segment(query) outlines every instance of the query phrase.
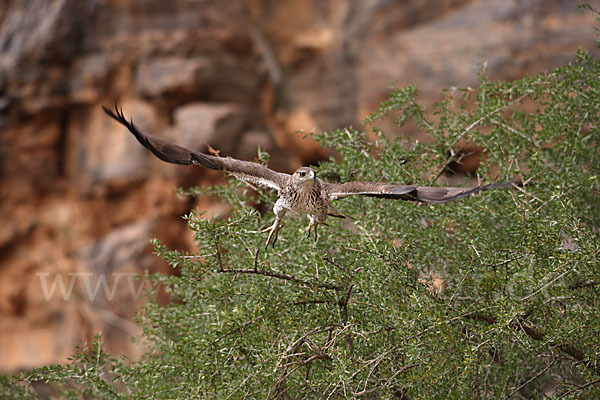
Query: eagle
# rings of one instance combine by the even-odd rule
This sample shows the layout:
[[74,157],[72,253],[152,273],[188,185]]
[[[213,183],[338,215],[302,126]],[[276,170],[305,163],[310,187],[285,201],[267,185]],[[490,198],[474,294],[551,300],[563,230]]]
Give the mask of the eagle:
[[381,182],[353,181],[341,183],[329,183],[318,178],[315,169],[308,167],[302,167],[290,174],[275,171],[258,163],[207,154],[170,143],[156,136],[139,131],[131,119],[127,120],[116,104],[114,111],[102,106],[105,113],[127,128],[135,137],[139,143],[165,162],[184,165],[199,165],[216,170],[223,170],[238,179],[253,184],[267,187],[278,191],[278,199],[272,208],[276,218],[272,225],[260,231],[260,233],[268,233],[266,248],[270,243],[274,247],[281,227],[281,223],[286,213],[290,211],[309,215],[309,224],[306,229],[306,239],[313,231],[315,242],[318,238],[317,227],[321,224],[326,224],[326,217],[347,218],[331,205],[332,201],[355,195],[359,195],[387,199],[405,200],[426,203],[445,203],[486,190],[511,187],[513,183],[495,183],[468,188],[452,187],[433,187],[413,185],[403,185]]

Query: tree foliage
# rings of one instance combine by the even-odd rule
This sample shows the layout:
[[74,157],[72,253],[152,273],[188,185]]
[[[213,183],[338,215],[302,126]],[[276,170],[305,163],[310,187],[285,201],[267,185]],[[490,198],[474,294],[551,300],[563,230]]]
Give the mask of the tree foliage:
[[[330,226],[321,228],[318,243],[302,238],[306,218],[287,218],[275,250],[263,250],[265,237],[256,233],[274,217],[256,212],[256,203],[273,204],[276,195],[264,189],[256,192],[236,181],[197,192],[220,196],[233,209],[227,218],[208,221],[194,213],[187,217],[198,246],[195,254],[184,254],[154,242],[157,254],[177,268],[178,275],[152,277],[168,290],[174,301],[165,307],[151,301],[138,318],[153,349],[138,363],[114,359],[102,351],[100,342],[78,354],[70,365],[46,367],[3,379],[0,395],[6,397],[37,396],[28,383],[46,379],[62,398],[78,398],[81,390],[92,398],[221,399],[254,398],[308,399],[375,398],[422,399],[471,398],[600,398],[600,305],[597,294],[600,284],[600,61],[582,49],[572,63],[549,73],[512,82],[492,82],[482,70],[477,88],[447,90],[432,112],[419,104],[415,87],[399,88],[364,122],[378,140],[369,142],[365,133],[351,128],[315,135],[322,145],[334,148],[343,158],[322,163],[316,168],[323,179],[388,181],[402,183],[439,184],[443,171],[462,156],[455,150],[471,139],[486,149],[477,177],[480,181],[523,179],[524,185],[510,190],[492,191],[444,205],[425,205],[357,197],[340,200],[335,206],[355,219],[349,222],[330,221]],[[432,139],[427,143],[389,139],[376,127],[383,118],[395,118],[401,127],[409,118]]]

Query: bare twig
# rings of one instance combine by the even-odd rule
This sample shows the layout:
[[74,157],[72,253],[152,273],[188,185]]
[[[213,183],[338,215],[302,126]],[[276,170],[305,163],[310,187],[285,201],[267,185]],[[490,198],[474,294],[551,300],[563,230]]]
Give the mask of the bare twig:
[[270,398],[274,390],[277,391],[287,378],[299,369],[304,366],[308,365],[312,362],[319,359],[324,360],[331,360],[331,358],[328,354],[322,353],[317,353],[303,360],[291,363],[287,366],[295,365],[295,367],[288,371],[284,371],[277,379],[276,381],[270,389],[267,395],[267,398]]
[[295,276],[286,274],[258,269],[223,269],[217,272],[223,273],[244,274],[250,274],[261,275],[270,277],[294,282],[302,284],[306,286],[313,287],[323,288],[337,291],[343,289],[338,285],[328,283],[318,282],[313,282],[299,278]]
[[420,363],[414,363],[404,366],[403,367],[398,369],[384,384],[375,386],[375,387],[368,389],[363,389],[362,391],[353,393],[353,395],[357,397],[360,396],[371,393],[390,384],[393,379],[400,374],[407,371],[408,370],[421,365],[423,364],[419,362]]
[[557,280],[564,276],[565,275],[570,271],[568,269],[561,274],[557,276],[549,282],[544,285],[534,292],[520,299],[520,301],[523,301],[528,299],[532,297],[552,284]]
[[255,254],[254,261],[254,270],[257,271],[258,269],[258,257],[260,252],[260,248],[258,248]]
[[462,286],[467,277],[471,272],[473,268],[473,266],[471,266],[466,272],[459,283],[455,289],[446,306],[448,310],[450,306],[454,300],[457,294],[459,293]]
[[352,136],[352,135],[349,130],[350,129],[345,128],[344,131],[353,144],[355,148],[356,149],[360,151],[364,156],[368,158],[370,157],[367,151],[359,144],[354,144],[355,141],[356,143],[356,138]]
[[454,147],[465,135],[484,120],[510,106],[520,101],[526,97],[531,93],[529,91],[521,96],[514,100],[489,112],[475,121],[464,130],[455,140],[450,147]]
[[[586,121],[589,115],[589,111],[587,111],[584,115],[580,124],[580,126],[577,133],[577,136],[580,136],[583,130],[584,124],[585,126],[585,121]],[[597,107],[594,108],[594,109],[595,110]]]
[[322,258],[323,260],[328,262],[334,266],[348,273],[349,272],[347,268],[338,263],[333,259],[331,259],[325,256],[325,257]]
[[216,252],[216,256],[217,258],[220,271],[222,271],[224,270],[223,265],[221,251],[219,244],[218,245],[217,234],[213,235],[213,242]]
[[300,305],[317,304],[329,304],[336,303],[335,300],[327,299],[315,299],[313,300],[307,300],[295,302],[292,304],[296,305]]
[[518,392],[523,388],[541,376],[545,373],[552,368],[558,359],[558,358],[555,357],[547,366],[543,368],[537,373],[518,387],[511,392],[511,393],[504,397],[504,399],[506,399],[511,398],[514,394]]
[[[557,348],[564,353],[571,356],[576,360],[583,363],[588,368],[600,376],[600,367],[595,366],[591,363],[589,361],[587,357],[583,351],[569,344],[560,344],[549,342],[549,343]],[[513,326],[523,331],[528,336],[537,341],[545,340],[546,334],[526,324],[523,319],[520,319],[515,322]],[[459,317],[463,317],[485,322],[491,324],[495,324],[497,321],[495,317],[486,315],[478,312],[460,315]],[[457,319],[455,317],[451,319]]]
[[534,145],[534,146],[539,147],[539,144],[531,137],[527,137],[526,135],[514,128],[497,120],[493,119],[490,122],[505,129],[518,136],[528,141]]
[[[518,98],[508,103],[493,110],[476,120],[463,130],[453,142],[449,147],[452,148],[469,132],[483,121],[491,116],[520,101],[530,94],[529,91]],[[461,153],[469,141],[466,141],[456,152],[452,153],[448,160],[445,163],[433,179],[432,182],[436,182],[446,169],[451,163],[455,161],[457,154],[459,155],[458,162],[463,157]]]
[[562,394],[558,399],[561,399],[575,392],[584,390],[585,389],[590,386],[600,383],[600,378],[589,382],[585,384],[572,389]]
[[582,288],[592,287],[597,286],[600,282],[595,281],[591,281],[583,282],[585,281],[582,281],[569,285],[567,288],[571,290],[574,290]]
[[255,253],[253,269],[225,269],[222,258],[221,249],[218,243],[217,236],[213,235],[213,243],[215,248],[219,269],[217,272],[221,273],[242,274],[248,274],[261,275],[284,280],[295,282],[311,287],[315,287],[329,289],[338,291],[343,289],[341,286],[322,282],[312,282],[308,280],[302,279],[295,276],[272,271],[263,270],[258,268],[258,260],[259,250]]
[[[462,152],[469,142],[470,141],[466,141],[457,151],[455,151],[451,149],[451,155],[440,169],[431,182],[435,182],[446,170],[451,163],[457,161],[455,162],[460,162],[465,155],[463,152],[462,154]],[[458,159],[457,157],[458,154]]]

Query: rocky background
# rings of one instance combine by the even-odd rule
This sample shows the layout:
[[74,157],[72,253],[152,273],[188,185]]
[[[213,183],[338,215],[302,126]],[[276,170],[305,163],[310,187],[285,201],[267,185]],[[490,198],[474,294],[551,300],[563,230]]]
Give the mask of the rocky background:
[[[205,0],[3,0],[0,4],[0,373],[66,360],[75,347],[101,330],[109,352],[138,357],[144,345],[130,343],[131,336],[140,333],[131,318],[145,299],[135,293],[144,282],[130,278],[145,271],[174,272],[153,254],[147,239],[157,237],[171,247],[194,252],[194,243],[181,215],[193,209],[206,210],[209,216],[225,215],[228,209],[212,198],[178,199],[175,188],[222,181],[222,174],[200,168],[167,165],[153,158],[119,125],[105,116],[99,106],[118,103],[137,125],[183,145],[205,150],[207,143],[224,155],[253,160],[258,145],[272,153],[271,167],[288,171],[328,156],[328,152],[295,131],[327,130],[355,125],[388,96],[390,85],[416,84],[426,105],[438,100],[442,87],[476,85],[478,64],[486,60],[492,79],[513,79],[551,69],[572,60],[577,47],[595,48],[594,16],[580,12],[573,0],[288,0],[211,1]],[[107,293],[102,286],[93,294],[100,276],[107,277]],[[64,300],[57,277],[71,294]],[[425,140],[418,131],[409,129],[403,133]],[[392,125],[385,127],[388,135],[398,135]]]

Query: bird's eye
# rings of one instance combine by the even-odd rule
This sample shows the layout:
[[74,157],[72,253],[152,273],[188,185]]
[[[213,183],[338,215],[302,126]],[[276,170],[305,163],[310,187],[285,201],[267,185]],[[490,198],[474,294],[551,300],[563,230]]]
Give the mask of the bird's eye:
[[299,172],[299,176],[302,177],[303,177],[307,174],[304,172]]

